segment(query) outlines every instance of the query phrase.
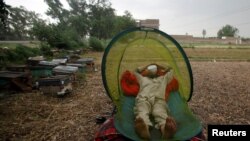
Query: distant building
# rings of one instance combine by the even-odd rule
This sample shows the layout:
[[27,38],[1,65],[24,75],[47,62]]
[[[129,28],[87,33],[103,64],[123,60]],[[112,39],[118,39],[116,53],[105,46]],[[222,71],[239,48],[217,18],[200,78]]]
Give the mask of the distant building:
[[138,27],[142,26],[154,28],[159,29],[160,24],[159,23],[159,19],[146,19],[144,20],[139,20],[137,21],[137,25]]
[[193,35],[171,35],[174,39],[181,43],[203,43],[207,44],[210,43],[227,44],[243,44],[242,41],[243,40],[239,37],[227,37],[223,36],[222,38],[212,37],[207,38],[197,37],[193,37]]
[[242,39],[239,37],[232,37],[222,36],[221,39],[223,40],[227,40],[230,42],[228,43],[242,44]]

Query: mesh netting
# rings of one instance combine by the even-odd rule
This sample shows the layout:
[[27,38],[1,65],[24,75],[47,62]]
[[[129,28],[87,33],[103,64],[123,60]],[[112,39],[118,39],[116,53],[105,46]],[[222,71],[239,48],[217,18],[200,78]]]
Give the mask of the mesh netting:
[[[115,36],[108,46],[105,51],[102,62],[102,74],[104,86],[108,94],[113,101],[117,108],[117,112],[115,116],[115,125],[119,132],[131,139],[136,140],[140,140],[140,139],[135,132],[134,127],[134,113],[133,108],[135,104],[135,97],[124,96],[123,92],[122,92],[120,83],[122,74],[126,71],[134,72],[139,66],[146,66],[150,64],[157,64],[163,66],[167,66],[172,68],[174,72],[174,77],[178,80],[179,86],[178,92],[174,92],[177,94],[171,94],[168,103],[166,103],[166,108],[169,107],[172,112],[171,114],[179,124],[179,128],[173,139],[180,140],[187,139],[195,135],[201,131],[201,123],[193,115],[188,107],[187,102],[191,99],[193,86],[193,81],[191,69],[189,62],[184,52],[179,44],[170,36],[156,29],[146,28],[134,28],[125,31]],[[154,138],[161,137],[159,131],[155,130],[152,130],[152,135]]]
[[165,66],[169,66],[173,68],[175,77],[178,79],[180,86],[179,90],[182,97],[188,101],[191,99],[192,91],[192,74],[190,65],[188,60],[184,52],[178,43],[172,38],[168,35],[160,31],[155,29],[141,28],[135,28],[123,32],[116,36],[111,42],[106,49],[103,59],[102,68],[103,78],[104,84],[108,94],[114,101],[119,99],[119,98],[122,93],[120,90],[120,78],[122,73],[126,70],[134,71],[138,66],[144,66],[149,64],[154,63]]

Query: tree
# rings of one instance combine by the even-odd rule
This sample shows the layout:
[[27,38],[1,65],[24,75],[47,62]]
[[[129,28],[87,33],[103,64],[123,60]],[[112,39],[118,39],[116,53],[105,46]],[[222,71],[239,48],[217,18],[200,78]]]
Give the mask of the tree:
[[6,22],[9,14],[10,14],[9,10],[10,6],[6,4],[3,0],[0,0],[0,39],[4,39],[5,36],[7,31],[6,32],[7,28]]
[[19,7],[14,7],[10,8],[11,13],[8,19],[8,26],[9,30],[12,35],[12,39],[19,40],[26,39],[31,37],[30,32],[31,28],[33,27],[33,23],[36,21],[38,21],[43,20],[38,17],[41,15],[34,13],[36,12],[28,11],[28,10],[21,6]]
[[5,25],[5,23],[10,12],[9,11],[10,6],[6,4],[3,0],[0,0],[0,19],[2,24]]
[[61,24],[65,24],[65,23],[69,16],[68,10],[64,9],[62,3],[61,4],[60,0],[45,0],[45,1],[49,7],[49,8],[46,13],[46,14],[50,16],[54,19],[58,20]]
[[204,28],[202,31],[203,38],[205,38],[206,34],[206,30]]
[[36,25],[33,29],[34,34],[36,35],[38,39],[47,43],[52,47],[63,48],[67,49],[80,46],[83,42],[80,40],[87,34],[88,30],[88,24],[87,20],[88,20],[86,9],[87,11],[87,4],[85,0],[67,0],[68,3],[71,8],[70,10],[64,9],[62,3],[58,0],[45,0],[45,1],[49,7],[49,8],[46,13],[47,15],[52,17],[52,18],[57,20],[57,23],[46,25],[48,24],[42,23],[36,23]]
[[131,13],[129,11],[125,11],[123,16],[116,16],[114,23],[115,21],[115,27],[113,31],[114,34],[116,34],[123,30],[127,29],[128,28],[134,27],[136,26],[136,22],[133,18]]
[[93,36],[98,38],[99,39],[107,39],[112,37],[112,31],[114,28],[114,23],[115,15],[114,10],[109,2],[105,0],[99,0],[95,1],[93,0],[89,6],[89,18],[91,22],[90,23],[89,32],[90,36]]
[[83,39],[88,35],[95,37],[99,39],[108,39],[112,37],[119,32],[127,28],[135,26],[135,21],[132,16],[132,14],[127,11],[121,16],[117,16],[109,0],[67,0],[70,7],[70,9],[64,8],[60,0],[44,0],[48,7],[46,14],[56,21],[52,24],[47,24],[46,21],[41,19],[39,14],[32,11],[29,11],[22,6],[18,7],[11,7],[5,4],[4,0],[0,0],[0,40],[21,40],[32,39],[36,38],[48,44],[52,47],[67,48],[74,46],[81,45],[84,41]]
[[84,38],[85,35],[87,35],[89,28],[89,22],[90,24],[88,17],[89,17],[87,12],[88,8],[88,5],[86,1],[84,0],[67,0],[68,3],[71,8],[70,12],[69,10],[70,16],[68,20],[69,25],[75,29],[78,34],[79,34],[81,38]]
[[[5,18],[4,23],[6,25],[2,26],[1,27],[0,35],[0,39],[5,40],[15,40],[32,39],[33,36],[32,36],[30,32],[34,22],[42,20],[40,17],[40,15],[32,11],[29,11],[22,6],[18,7],[10,7],[9,5],[8,10],[9,14]],[[1,22],[0,24],[3,25]],[[5,27],[4,28],[4,29],[1,28]]]
[[237,28],[230,25],[226,25],[222,27],[217,33],[218,38],[221,38],[223,36],[231,37],[235,37],[239,31]]
[[77,33],[73,28],[62,26],[55,24],[47,24],[44,22],[38,22],[34,24],[33,30],[33,34],[41,41],[46,43],[52,47],[67,49],[77,47],[82,43]]

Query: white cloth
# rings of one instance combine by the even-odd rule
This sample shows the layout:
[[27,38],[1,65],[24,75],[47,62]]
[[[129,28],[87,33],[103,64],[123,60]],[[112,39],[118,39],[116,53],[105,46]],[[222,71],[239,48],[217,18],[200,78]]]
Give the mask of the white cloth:
[[156,124],[155,124],[158,129],[161,125],[165,124],[166,119],[168,116],[168,110],[166,107],[165,94],[165,90],[168,83],[172,80],[173,76],[173,70],[168,71],[164,76],[161,76],[154,78],[145,77],[139,74],[140,73],[135,73],[138,81],[140,85],[140,90],[136,98],[134,110],[136,118],[141,117],[147,125],[152,126],[154,126],[153,125],[149,117],[151,113],[153,117]]

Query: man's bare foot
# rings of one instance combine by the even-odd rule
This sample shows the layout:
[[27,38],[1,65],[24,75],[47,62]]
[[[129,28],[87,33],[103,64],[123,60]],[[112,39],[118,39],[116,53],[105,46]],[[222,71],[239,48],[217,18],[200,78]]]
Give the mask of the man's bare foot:
[[135,130],[138,135],[142,138],[147,140],[151,138],[150,137],[149,129],[148,125],[146,125],[143,119],[139,117],[135,119]]
[[172,117],[168,117],[167,116],[165,125],[161,126],[161,132],[164,138],[168,139],[173,137],[176,132],[177,128],[177,126],[175,121]]

